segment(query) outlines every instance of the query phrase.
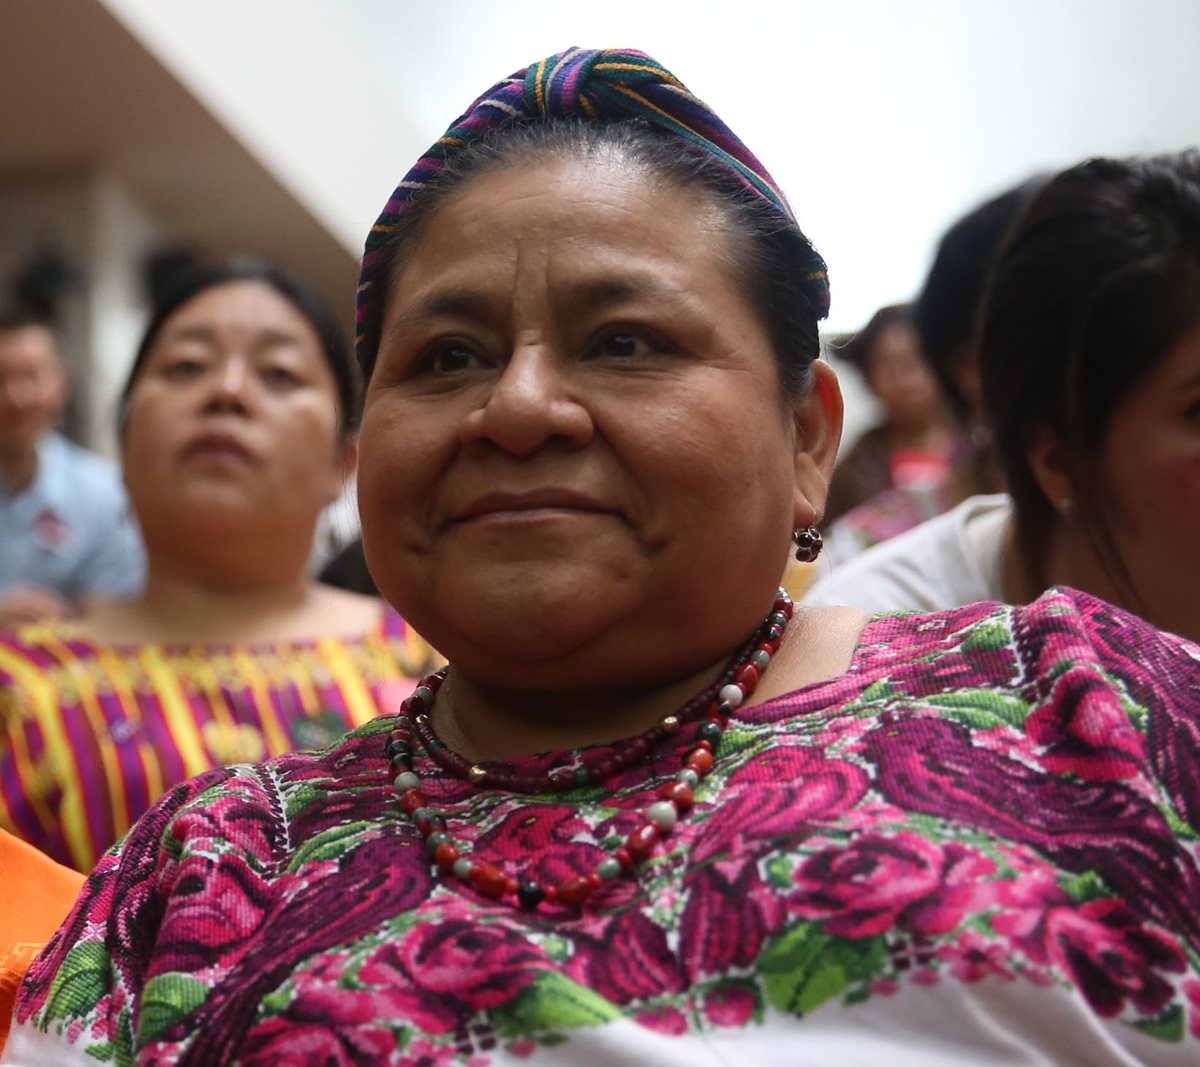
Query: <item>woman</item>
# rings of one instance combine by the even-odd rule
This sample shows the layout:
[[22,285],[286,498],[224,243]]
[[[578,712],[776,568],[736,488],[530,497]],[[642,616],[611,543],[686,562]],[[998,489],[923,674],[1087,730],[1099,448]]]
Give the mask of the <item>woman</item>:
[[936,380],[921,356],[909,305],[893,305],[878,310],[864,328],[835,350],[840,358],[857,369],[882,410],[882,422],[863,434],[836,466],[823,519],[825,525],[831,524],[847,512],[888,490],[900,489],[927,500],[925,507],[940,511],[947,505],[941,503],[951,477],[955,453],[962,450],[949,422]]
[[426,645],[376,599],[343,593],[309,581],[307,568],[316,518],[354,467],[357,377],[335,320],[312,293],[267,265],[236,263],[201,272],[158,309],[146,332],[122,396],[121,439],[124,478],[148,551],[148,581],[138,598],[93,605],[80,619],[33,624],[0,639],[0,825],[65,863],[85,871],[171,786],[212,767],[324,744],[376,716],[379,687],[418,673],[429,664]]
[[985,599],[1029,602],[1051,584],[1073,585],[1135,611],[1162,628],[1200,641],[1200,466],[1200,302],[1196,297],[1200,265],[1200,154],[1191,152],[1148,159],[1090,161],[1062,173],[1040,189],[999,255],[981,323],[979,347],[983,399],[1011,495],[981,496],[834,571],[805,598],[809,604],[852,603],[874,610],[934,610]]
[[809,556],[841,423],[837,382],[815,356],[827,295],[824,268],[759,162],[676,78],[640,52],[569,50],[494,86],[407,175],[373,232],[362,277],[359,355],[368,380],[359,483],[366,553],[380,588],[451,660],[390,717],[324,751],[211,774],[173,790],[95,870],[83,898],[24,983],[8,1054],[12,1062],[303,1063],[940,1063],[1194,1061],[1200,880],[1194,849],[1196,753],[1179,742],[1196,723],[1197,650],[1083,595],[1061,593],[1025,610],[985,605],[941,616],[871,620],[848,608],[796,613],[774,587],[792,541]]

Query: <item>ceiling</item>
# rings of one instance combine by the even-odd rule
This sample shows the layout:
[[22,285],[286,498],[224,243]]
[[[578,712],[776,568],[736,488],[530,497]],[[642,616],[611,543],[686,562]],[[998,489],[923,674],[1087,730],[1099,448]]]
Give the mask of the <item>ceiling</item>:
[[171,239],[220,256],[242,251],[274,260],[306,277],[349,320],[356,276],[356,257],[142,46],[98,0],[3,0],[0,8],[0,182],[82,169],[102,170],[115,175]]

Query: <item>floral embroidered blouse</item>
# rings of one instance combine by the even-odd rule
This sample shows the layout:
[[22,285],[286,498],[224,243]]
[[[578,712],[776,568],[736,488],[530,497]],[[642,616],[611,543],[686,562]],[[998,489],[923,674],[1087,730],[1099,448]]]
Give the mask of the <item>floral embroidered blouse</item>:
[[438,661],[431,648],[388,607],[372,630],[360,635],[242,646],[111,645],[84,637],[70,620],[39,623],[0,636],[0,826],[64,863],[86,872],[168,788],[220,765],[257,761],[298,749],[321,748],[379,714],[378,691],[387,682],[409,679],[409,687]]
[[[939,614],[877,617],[866,626],[848,674],[737,713],[692,809],[634,877],[612,881],[579,912],[557,904],[526,912],[432,872],[420,838],[397,807],[384,754],[389,719],[372,722],[325,751],[214,771],[172,790],[96,868],[72,914],[26,977],[4,1063],[113,1064],[468,1064],[706,1065],[1196,1064],[1200,1055],[1200,649],[1082,594],[1061,590],[1023,608],[981,604]],[[546,883],[587,872],[637,823],[649,792],[674,774],[694,728],[687,728],[644,765],[597,786],[542,798],[477,790],[417,756],[424,789],[455,839],[517,876],[529,870]],[[555,753],[521,764],[571,763],[579,753]]]

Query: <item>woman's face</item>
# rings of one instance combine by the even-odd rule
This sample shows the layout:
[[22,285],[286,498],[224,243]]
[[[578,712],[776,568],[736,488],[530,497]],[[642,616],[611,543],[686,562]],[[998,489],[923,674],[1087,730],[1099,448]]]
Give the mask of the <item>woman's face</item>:
[[900,429],[920,429],[928,426],[938,414],[939,399],[936,381],[920,353],[915,332],[905,325],[892,324],[881,330],[872,347],[868,378],[869,386],[884,409],[887,421]]
[[1200,641],[1200,455],[1200,325],[1173,346],[1164,362],[1134,389],[1111,418],[1104,453],[1103,481],[1109,486],[1114,506],[1113,531],[1129,572],[1151,620],[1160,627]]
[[620,163],[549,162],[519,166],[472,180],[425,222],[391,286],[362,428],[359,493],[367,558],[383,592],[443,653],[478,680],[518,687],[631,684],[680,676],[723,655],[745,637],[767,610],[784,566],[791,530],[819,513],[840,427],[840,400],[829,368],[819,370],[820,388],[799,401],[782,396],[773,351],[759,317],[730,275],[731,245],[716,209],[692,192],[667,187]]
[[313,326],[289,301],[263,282],[237,281],[206,289],[184,304],[165,322],[138,376],[129,399],[122,434],[123,466],[130,495],[143,528],[193,531],[198,535],[256,524],[310,538],[318,511],[340,491],[342,458],[335,382]]

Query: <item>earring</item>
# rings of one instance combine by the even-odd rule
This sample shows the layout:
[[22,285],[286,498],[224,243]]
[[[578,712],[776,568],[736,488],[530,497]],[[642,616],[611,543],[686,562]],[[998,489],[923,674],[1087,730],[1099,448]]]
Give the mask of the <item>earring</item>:
[[804,529],[796,529],[793,533],[793,540],[796,546],[795,555],[796,560],[803,563],[812,563],[818,558],[823,546],[823,540],[822,535],[816,527],[811,525]]

